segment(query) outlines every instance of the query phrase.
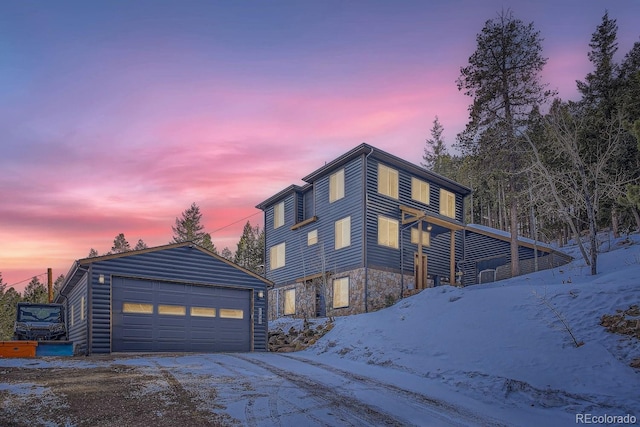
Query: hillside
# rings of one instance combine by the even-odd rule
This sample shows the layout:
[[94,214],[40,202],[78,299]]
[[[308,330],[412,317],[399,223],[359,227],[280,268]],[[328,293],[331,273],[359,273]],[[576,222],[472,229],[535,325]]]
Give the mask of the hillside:
[[[624,415],[628,413],[640,416],[640,370],[629,365],[640,356],[640,341],[634,337],[610,333],[600,324],[602,316],[640,305],[640,236],[636,234],[615,241],[607,239],[602,243],[597,276],[589,276],[589,269],[575,252],[576,261],[562,267],[495,283],[464,288],[442,287],[431,288],[381,311],[336,319],[334,328],[314,345],[296,355],[341,365],[353,363],[390,368],[399,373],[409,373],[433,384],[446,385],[462,395],[485,405],[496,405],[497,411],[515,414],[524,411],[547,415],[557,414],[564,421],[578,413]],[[279,319],[270,327],[286,329],[297,321]],[[558,316],[564,320],[580,345],[576,347],[573,338]],[[636,310],[626,317],[640,320]]]

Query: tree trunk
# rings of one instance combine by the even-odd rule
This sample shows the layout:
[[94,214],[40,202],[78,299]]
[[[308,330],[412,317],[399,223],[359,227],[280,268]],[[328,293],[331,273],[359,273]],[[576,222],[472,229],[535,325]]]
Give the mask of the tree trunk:
[[618,209],[615,205],[612,209],[611,216],[612,230],[614,238],[616,238],[620,237],[619,228],[619,213]]
[[636,230],[639,231],[640,231],[640,215],[637,208],[633,207],[630,208],[632,212],[636,222]]
[[517,227],[518,223],[517,208],[517,203],[515,195],[512,195],[511,199],[510,208],[510,229],[511,237],[510,241],[511,247],[511,273],[512,277],[518,276],[520,273],[519,259],[518,242],[517,238],[518,236],[518,231]]

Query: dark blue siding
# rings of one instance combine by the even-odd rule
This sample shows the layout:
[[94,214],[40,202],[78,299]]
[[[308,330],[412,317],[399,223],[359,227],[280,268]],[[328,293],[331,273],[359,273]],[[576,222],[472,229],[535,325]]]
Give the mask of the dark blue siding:
[[[317,216],[317,220],[295,229],[290,228],[296,224],[295,215],[298,211],[295,202],[298,198],[294,192],[265,209],[266,251],[265,255],[267,278],[278,284],[292,283],[297,279],[322,272],[323,261],[327,271],[335,272],[363,266],[362,214],[364,195],[362,189],[362,158],[358,157],[345,165],[345,197],[329,204],[329,175],[321,177],[313,183],[313,189],[306,192],[303,200],[315,203],[313,208],[305,207],[305,215]],[[351,223],[350,246],[335,250],[335,221],[349,216]],[[270,269],[270,248],[284,242],[286,247],[285,266],[277,269]],[[274,206],[284,200],[285,204],[285,225],[276,229],[273,228]],[[318,231],[318,243],[309,247],[307,243],[307,234],[314,229]]]
[[[411,228],[416,226],[408,224],[406,228],[402,230],[400,204],[421,210],[432,216],[440,217],[439,201],[440,197],[440,186],[427,180],[423,176],[418,178],[429,183],[430,192],[429,205],[412,199],[412,174],[396,167],[382,163],[399,172],[399,195],[397,199],[378,193],[378,167],[379,161],[375,159],[367,159],[367,191],[368,195],[367,206],[367,249],[368,267],[380,267],[399,271],[402,257],[403,271],[409,274],[413,273],[414,254],[417,250],[417,244],[411,243]],[[431,247],[423,247],[423,253],[427,254],[427,273],[450,276],[450,231],[431,238]],[[403,252],[402,256],[399,249],[378,245],[378,216],[383,216],[398,220],[402,242],[400,246]],[[461,221],[463,216],[463,201],[460,195],[456,193],[456,219]],[[460,259],[463,253],[462,238],[461,232],[456,232],[456,259]]]
[[[74,352],[82,354],[85,354],[87,350],[87,338],[88,310],[87,279],[88,275],[85,274],[67,298],[66,302],[67,318],[67,323],[69,336],[69,340],[73,342]],[[84,317],[82,314],[82,297],[85,297]]]
[[[184,283],[226,286],[266,291],[266,282],[195,248],[183,246],[138,254],[132,253],[122,257],[97,261],[91,264],[92,279],[91,284],[91,302],[89,315],[91,322],[90,347],[93,353],[109,353],[111,349],[111,290],[110,281],[111,275],[130,277],[161,279]],[[254,350],[266,350],[267,324],[265,318],[260,326],[256,315],[254,318]],[[260,307],[266,314],[266,297],[260,300],[256,298],[254,302],[254,315]],[[99,274],[105,275],[105,284],[99,284]]]

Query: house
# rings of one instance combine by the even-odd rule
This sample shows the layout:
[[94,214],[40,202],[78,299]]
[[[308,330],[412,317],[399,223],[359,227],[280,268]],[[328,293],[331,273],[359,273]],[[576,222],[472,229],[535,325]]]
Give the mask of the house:
[[68,318],[69,339],[73,341],[75,354],[91,354],[121,352],[204,352],[267,351],[267,287],[272,285],[269,281],[193,243],[185,242],[134,251],[76,260],[68,273],[55,302],[65,304]]
[[[366,312],[387,306],[410,293],[441,284],[468,285],[482,281],[487,272],[511,261],[508,242],[505,253],[502,236],[495,235],[480,227],[470,231],[470,251],[466,250],[467,227],[464,221],[464,203],[471,190],[460,184],[367,144],[361,144],[303,178],[304,185],[291,185],[256,206],[264,211],[265,237],[265,276],[276,285],[269,292],[269,319],[285,315],[315,317],[346,315]],[[552,250],[542,246],[522,245],[520,259],[542,258]]]

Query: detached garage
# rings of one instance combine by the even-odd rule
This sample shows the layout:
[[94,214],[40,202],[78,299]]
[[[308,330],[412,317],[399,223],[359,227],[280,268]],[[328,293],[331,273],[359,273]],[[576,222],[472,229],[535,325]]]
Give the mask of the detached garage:
[[197,245],[187,242],[112,255],[82,259],[75,262],[67,276],[56,301],[67,306],[69,336],[76,354],[92,354],[118,352],[242,352],[267,350],[267,288],[271,282]]

